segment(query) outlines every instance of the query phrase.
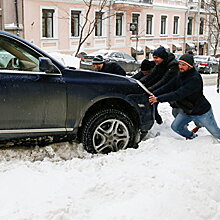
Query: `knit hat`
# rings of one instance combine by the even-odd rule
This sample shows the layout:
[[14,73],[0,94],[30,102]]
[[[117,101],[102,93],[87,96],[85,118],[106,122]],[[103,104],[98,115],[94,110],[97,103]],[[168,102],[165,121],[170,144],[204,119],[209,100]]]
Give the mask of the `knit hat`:
[[104,60],[102,56],[100,55],[98,55],[94,57],[92,61],[92,64],[100,64],[104,63]]
[[150,70],[155,66],[155,62],[154,61],[150,61],[146,59],[144,59],[141,64],[140,69],[141,67],[141,71],[146,71]]
[[192,55],[187,53],[183,55],[179,58],[179,62],[183,62],[184,63],[190,67],[192,68],[194,64],[194,59]]
[[168,56],[168,54],[165,48],[161,46],[162,47],[160,47],[155,50],[154,49],[153,56],[159,57],[163,59],[166,59]]

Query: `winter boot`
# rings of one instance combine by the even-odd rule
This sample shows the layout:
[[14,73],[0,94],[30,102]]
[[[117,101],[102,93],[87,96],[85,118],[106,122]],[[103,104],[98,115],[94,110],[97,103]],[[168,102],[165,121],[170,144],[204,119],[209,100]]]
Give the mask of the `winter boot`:
[[196,127],[192,129],[191,132],[195,133],[198,132],[199,128],[200,130],[200,127]]

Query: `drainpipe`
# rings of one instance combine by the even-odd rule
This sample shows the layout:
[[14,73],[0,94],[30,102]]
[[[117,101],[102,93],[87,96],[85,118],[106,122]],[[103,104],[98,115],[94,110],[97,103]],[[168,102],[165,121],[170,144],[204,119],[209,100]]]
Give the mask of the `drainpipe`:
[[22,36],[25,40],[25,27],[24,18],[25,14],[24,9],[24,0],[22,0],[22,10],[21,14],[22,18],[22,26],[23,24],[22,31]]
[[186,1],[186,5],[187,9],[185,12],[185,22],[184,27],[185,25],[184,30],[184,38],[183,53],[187,52],[186,51],[186,47],[187,33],[187,26],[188,22],[187,24],[188,20],[189,9],[188,6],[188,1]]
[[15,6],[15,10],[16,20],[17,32],[18,37],[19,35],[19,25],[18,12],[18,4],[17,0],[14,1]]
[[198,0],[198,4],[197,19],[197,55],[199,55],[199,38],[200,24],[200,10],[201,4],[200,0]]
[[108,25],[109,23],[108,32],[108,49],[112,48],[111,47],[111,40],[112,28],[111,21],[112,15],[111,17],[112,9],[112,0],[110,0],[109,5],[109,12]]

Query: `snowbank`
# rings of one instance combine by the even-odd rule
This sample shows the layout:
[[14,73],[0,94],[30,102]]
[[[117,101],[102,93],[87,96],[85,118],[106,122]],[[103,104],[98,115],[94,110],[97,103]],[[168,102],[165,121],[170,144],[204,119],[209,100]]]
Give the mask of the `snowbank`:
[[[139,149],[129,149],[107,155],[91,155],[82,150],[81,146],[67,143],[52,145],[42,148],[27,149],[23,148],[8,149],[0,151],[0,219],[51,219],[55,220],[64,219],[96,220],[100,219],[115,220],[141,220],[145,219],[154,220],[220,220],[220,144],[203,128],[198,133],[198,138],[188,141],[175,134],[170,128],[172,119],[170,106],[166,104],[159,104],[159,110],[164,120],[162,125],[155,124],[151,131],[147,140],[141,143]],[[219,126],[220,124],[220,94],[216,94],[216,88],[212,86],[205,88],[206,97],[211,101]]]
[[80,59],[71,55],[63,54],[56,52],[49,52],[51,53],[47,53],[51,56],[56,59],[65,66],[68,67],[76,67],[74,68],[79,69],[80,65]]

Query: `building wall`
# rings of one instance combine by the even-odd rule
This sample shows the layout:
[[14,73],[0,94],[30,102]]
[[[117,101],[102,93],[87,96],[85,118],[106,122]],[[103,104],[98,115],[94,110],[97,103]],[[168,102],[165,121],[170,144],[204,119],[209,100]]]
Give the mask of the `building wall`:
[[[1,0],[1,18],[2,16],[1,23],[2,21],[1,28],[4,30],[20,36],[23,37],[24,37],[23,32],[23,1],[21,0],[16,0],[18,1],[12,0]],[[17,17],[16,14],[16,7],[15,3],[17,2]]]
[[[163,45],[168,46],[171,51],[175,49],[174,45],[177,44],[181,46],[182,50],[175,52],[182,53],[186,50],[186,42],[195,44],[200,41],[206,42],[207,33],[201,36],[197,36],[197,25],[196,21],[197,11],[188,11],[188,5],[186,0],[154,0],[152,4],[139,3],[139,1],[125,1],[115,0],[113,4],[107,5],[104,9],[105,15],[110,16],[110,18],[104,20],[103,31],[103,36],[97,37],[92,33],[91,35],[82,46],[81,50],[89,53],[99,49],[114,49],[123,51],[131,54],[132,50],[137,49],[141,49],[144,51],[144,55],[137,57],[141,59],[147,55],[149,50]],[[19,31],[25,39],[37,45],[47,51],[56,51],[71,54],[77,49],[79,37],[71,37],[70,28],[70,19],[71,9],[80,11],[85,14],[86,8],[82,0],[77,0],[73,1],[67,0],[18,0],[19,22],[22,28]],[[42,9],[55,9],[54,20],[54,38],[48,38],[42,37]],[[3,7],[2,17],[4,24],[9,24],[16,23],[14,0],[2,0]],[[115,12],[121,12],[124,14],[123,19],[123,32],[122,36],[115,36]],[[140,14],[139,19],[139,31],[138,35],[132,35],[130,28],[130,23],[132,23],[132,13],[136,13]],[[154,14],[153,31],[152,35],[146,35],[146,14]],[[194,17],[193,24],[193,33],[190,37],[186,35],[186,23],[188,14]],[[167,15],[167,35],[161,35],[160,33],[161,15]],[[174,16],[179,16],[179,32],[175,36],[173,33],[173,22]],[[94,19],[98,6],[94,4],[89,15],[90,20]],[[16,27],[14,30],[6,30],[17,33]],[[81,17],[82,23],[86,20]],[[5,16],[9,14],[12,16]]]

